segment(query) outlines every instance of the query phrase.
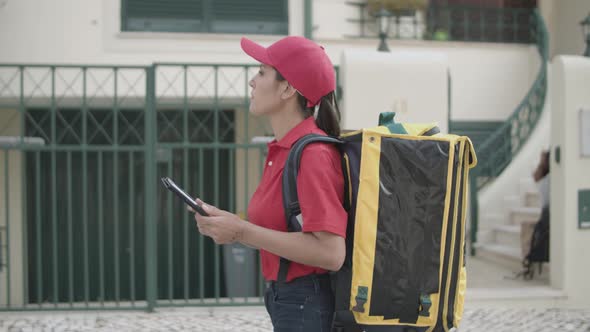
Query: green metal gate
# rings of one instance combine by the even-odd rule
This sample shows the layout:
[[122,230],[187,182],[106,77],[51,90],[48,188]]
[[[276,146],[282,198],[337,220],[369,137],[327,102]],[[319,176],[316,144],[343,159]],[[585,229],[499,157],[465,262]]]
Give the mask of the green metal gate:
[[257,258],[246,261],[255,272],[241,278],[254,284],[247,294],[234,294],[226,287],[231,280],[224,270],[232,264],[231,252],[198,234],[191,214],[159,184],[159,177],[169,176],[192,193],[217,206],[244,215],[250,195],[259,181],[266,145],[252,142],[253,137],[269,134],[268,127],[248,114],[248,84],[258,66],[239,65],[155,64],[143,66],[0,65],[0,264],[0,310],[105,309],[152,309],[157,306],[260,304],[263,289]]

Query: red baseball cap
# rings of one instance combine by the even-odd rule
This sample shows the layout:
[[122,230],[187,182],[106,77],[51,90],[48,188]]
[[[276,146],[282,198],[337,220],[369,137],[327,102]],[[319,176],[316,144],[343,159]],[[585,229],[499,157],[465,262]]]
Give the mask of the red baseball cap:
[[335,74],[333,65],[329,58],[325,52],[323,47],[310,40],[303,37],[295,36],[289,36],[279,40],[266,48],[246,38],[241,38],[241,46],[244,51],[253,58],[262,63],[273,67],[296,89],[308,100],[307,106],[312,107],[319,103],[320,99],[329,93],[335,90],[336,86]]

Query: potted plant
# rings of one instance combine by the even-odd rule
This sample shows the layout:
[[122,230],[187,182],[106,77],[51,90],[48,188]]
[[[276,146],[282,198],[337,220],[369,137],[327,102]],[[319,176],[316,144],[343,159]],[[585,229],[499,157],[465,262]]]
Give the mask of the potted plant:
[[425,29],[424,14],[425,11],[428,6],[428,0],[367,0],[367,8],[370,15],[374,15],[382,9],[389,11],[392,15],[392,32],[399,38],[410,39],[414,38],[419,39],[423,37]]

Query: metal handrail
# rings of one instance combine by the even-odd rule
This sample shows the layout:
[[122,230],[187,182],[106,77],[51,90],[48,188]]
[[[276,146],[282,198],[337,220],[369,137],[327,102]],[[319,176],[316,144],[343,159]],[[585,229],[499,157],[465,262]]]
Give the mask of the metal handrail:
[[[533,14],[535,23],[533,32],[541,60],[541,65],[534,83],[524,98],[504,123],[483,142],[478,152],[478,167],[471,172],[470,209],[471,214],[470,223],[471,234],[470,239],[472,244],[477,242],[478,220],[478,191],[491,181],[495,177],[499,176],[518,153],[524,144],[532,134],[544,108],[547,91],[548,32],[543,19],[537,9]],[[471,255],[475,254],[475,248],[471,246]]]

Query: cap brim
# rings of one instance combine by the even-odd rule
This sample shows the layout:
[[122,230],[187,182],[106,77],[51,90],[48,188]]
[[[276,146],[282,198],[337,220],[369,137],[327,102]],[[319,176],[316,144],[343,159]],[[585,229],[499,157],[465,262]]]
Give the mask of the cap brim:
[[262,46],[247,38],[243,37],[240,44],[244,52],[256,60],[264,64],[270,65],[272,66],[273,64],[270,59],[266,48]]

